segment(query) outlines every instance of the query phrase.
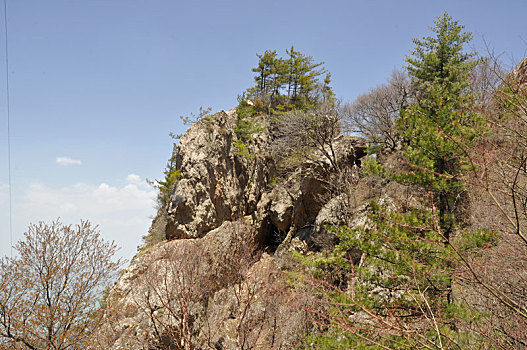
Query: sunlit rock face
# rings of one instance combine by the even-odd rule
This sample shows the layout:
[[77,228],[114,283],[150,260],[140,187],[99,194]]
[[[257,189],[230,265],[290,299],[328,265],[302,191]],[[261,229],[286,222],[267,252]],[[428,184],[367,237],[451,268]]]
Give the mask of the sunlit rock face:
[[236,115],[235,110],[221,112],[195,123],[181,139],[176,159],[176,166],[181,172],[181,177],[174,192],[168,209],[169,219],[166,234],[167,239],[179,238],[198,237],[219,226],[225,221],[232,221],[254,213],[258,202],[268,183],[273,170],[273,161],[267,147],[270,143],[268,131],[263,131],[251,139],[249,145],[253,159],[246,159],[238,153],[234,143],[237,139],[235,131]]
[[[290,265],[292,251],[325,250],[335,243],[334,234],[325,230],[326,224],[339,224],[345,214],[346,200],[334,195],[337,177],[331,177],[332,163],[320,152],[315,152],[295,166],[284,169],[273,154],[273,144],[277,135],[268,117],[257,117],[258,130],[246,143],[248,154],[241,152],[236,145],[238,137],[235,131],[237,118],[236,110],[218,112],[194,124],[181,139],[177,151],[175,164],[181,175],[166,207],[160,208],[147,237],[145,246],[136,256],[110,291],[106,300],[110,310],[93,341],[94,348],[120,349],[175,348],[174,340],[181,346],[189,341],[192,348],[238,349],[242,343],[260,348],[292,348],[309,328],[304,309],[291,304],[288,295],[289,286],[280,270]],[[363,140],[353,137],[338,136],[332,144],[336,164],[351,177],[356,176],[361,159],[366,153],[366,145]]]

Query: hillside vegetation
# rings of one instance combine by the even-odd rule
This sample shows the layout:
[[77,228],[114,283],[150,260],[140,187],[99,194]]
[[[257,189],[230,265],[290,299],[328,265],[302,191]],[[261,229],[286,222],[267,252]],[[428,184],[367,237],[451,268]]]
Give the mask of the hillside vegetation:
[[[236,109],[215,113],[202,109],[187,132],[178,138],[162,179],[153,183],[159,188],[158,213],[135,258],[100,302],[82,299],[90,308],[90,315],[82,314],[89,327],[64,334],[72,349],[527,349],[527,147],[527,58],[509,70],[496,57],[487,57],[468,51],[472,35],[446,13],[435,20],[429,36],[416,40],[403,70],[396,71],[381,85],[349,103],[337,100],[331,86],[331,76],[319,61],[290,47],[281,58],[274,49],[258,55],[253,85],[240,95]],[[22,285],[8,280],[22,261],[8,258],[2,262],[2,288],[0,292],[0,348],[59,348],[60,331],[52,338],[31,335],[26,326],[35,322],[31,312],[24,313],[19,306],[29,304]],[[59,313],[35,303],[44,307],[48,320]],[[32,298],[45,298],[37,292]]]

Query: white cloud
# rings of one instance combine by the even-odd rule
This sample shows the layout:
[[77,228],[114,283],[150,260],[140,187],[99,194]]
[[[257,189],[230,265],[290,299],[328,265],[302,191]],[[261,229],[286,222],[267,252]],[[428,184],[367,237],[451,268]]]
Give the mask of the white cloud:
[[54,188],[39,184],[31,184],[25,193],[24,200],[29,207],[34,209],[45,210],[49,212],[57,212],[60,216],[60,209],[86,215],[110,215],[116,213],[123,213],[126,211],[136,211],[153,206],[153,200],[155,197],[155,190],[142,188],[139,184],[127,184],[121,187],[113,186],[103,183],[96,185],[91,185],[83,183],[79,183],[74,185],[60,188]]
[[128,187],[130,185],[134,185],[139,188],[150,191],[152,191],[154,188],[147,180],[140,177],[139,175],[131,173],[126,178],[126,182],[128,183]]
[[136,184],[140,184],[144,181],[142,181],[140,176],[135,174],[129,174],[126,179],[129,183]]
[[[102,235],[106,240],[113,241],[122,248],[121,255],[128,259],[134,255],[143,235],[147,234],[151,221],[151,217],[154,213],[154,200],[156,196],[156,191],[137,175],[131,174],[124,180],[122,185],[112,185],[105,183],[96,184],[78,183],[74,185],[61,187],[53,187],[38,183],[31,184],[23,191],[18,192],[21,196],[14,207],[14,223],[16,235],[15,241],[21,238],[21,233],[25,231],[30,223],[36,223],[40,221],[49,222],[59,217],[64,224],[74,224],[79,223],[81,219],[87,219],[93,224],[98,224]],[[8,186],[0,184],[0,209],[6,206],[1,203]],[[7,235],[6,229],[4,224],[0,229],[2,236]]]
[[57,157],[56,159],[56,163],[57,163],[64,166],[69,165],[80,165],[82,164],[81,160],[76,160],[71,158],[67,156],[62,156],[64,157]]

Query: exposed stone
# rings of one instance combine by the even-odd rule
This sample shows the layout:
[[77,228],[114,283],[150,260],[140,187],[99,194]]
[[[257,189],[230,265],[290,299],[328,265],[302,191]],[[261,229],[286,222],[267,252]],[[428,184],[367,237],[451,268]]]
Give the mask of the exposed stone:
[[[94,339],[94,348],[121,349],[142,349],[151,347],[155,343],[168,349],[171,336],[155,335],[152,322],[173,322],[162,297],[151,292],[191,265],[197,274],[195,289],[204,293],[187,298],[197,298],[189,308],[194,347],[199,348],[204,344],[221,349],[238,349],[242,340],[262,348],[290,348],[295,346],[307,327],[305,314],[282,297],[290,289],[279,269],[296,264],[292,252],[307,252],[309,248],[326,249],[336,242],[334,235],[325,231],[325,225],[342,223],[341,208],[344,204],[340,197],[334,197],[334,184],[328,182],[328,175],[335,165],[353,175],[367,146],[358,138],[341,136],[335,140],[331,154],[336,159],[332,162],[322,153],[315,152],[299,166],[289,170],[286,175],[278,174],[271,154],[272,138],[265,117],[257,121],[265,129],[246,140],[249,156],[241,154],[236,147],[236,111],[232,110],[218,113],[195,123],[181,139],[176,157],[176,168],[182,173],[167,208],[160,209],[143,247],[110,291],[107,300],[110,307],[104,324]],[[168,240],[155,244],[162,231]],[[177,289],[179,281],[173,280],[169,287]]]
[[[296,344],[303,330],[307,328],[305,311],[293,306],[279,293],[287,288],[285,280],[279,280],[281,276],[276,274],[275,259],[268,254],[264,254],[260,260],[248,270],[248,279],[219,291],[209,302],[207,312],[208,324],[213,324],[220,328],[215,330],[212,342],[222,349],[240,349],[240,344],[245,343],[247,348],[260,348],[265,349],[278,348],[290,348]],[[216,320],[224,320],[219,325]]]
[[221,112],[206,118],[194,124],[181,139],[176,157],[176,168],[182,172],[174,193],[171,197],[171,202],[168,209],[169,219],[166,235],[168,239],[180,238],[201,237],[207,232],[219,226],[222,222],[236,220],[254,211],[258,200],[267,183],[272,165],[262,147],[265,147],[267,135],[264,131],[251,141],[253,160],[248,168],[245,163],[243,157],[237,154],[233,142],[237,139],[234,130],[236,119],[236,112],[232,110],[227,112]]
[[303,237],[307,242],[310,245],[317,250],[327,250],[333,247],[337,243],[337,238],[333,232],[327,230],[327,226],[339,225],[344,223],[345,200],[344,200],[342,195],[329,201],[319,212],[309,235]]
[[517,80],[518,87],[522,89],[525,89],[527,84],[527,58],[523,58],[520,62],[514,69],[511,75]]

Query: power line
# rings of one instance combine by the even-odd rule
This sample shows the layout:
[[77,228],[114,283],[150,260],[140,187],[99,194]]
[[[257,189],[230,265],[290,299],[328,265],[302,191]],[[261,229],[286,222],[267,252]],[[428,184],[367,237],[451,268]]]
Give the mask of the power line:
[[12,258],[13,252],[13,239],[12,216],[12,192],[11,169],[11,153],[10,130],[10,97],[9,90],[10,92],[9,79],[9,71],[8,38],[7,11],[7,0],[4,0],[4,18],[5,40],[5,51],[6,73],[6,78],[7,118],[7,137],[8,159],[8,183],[9,205],[9,222],[10,244],[10,253]]

